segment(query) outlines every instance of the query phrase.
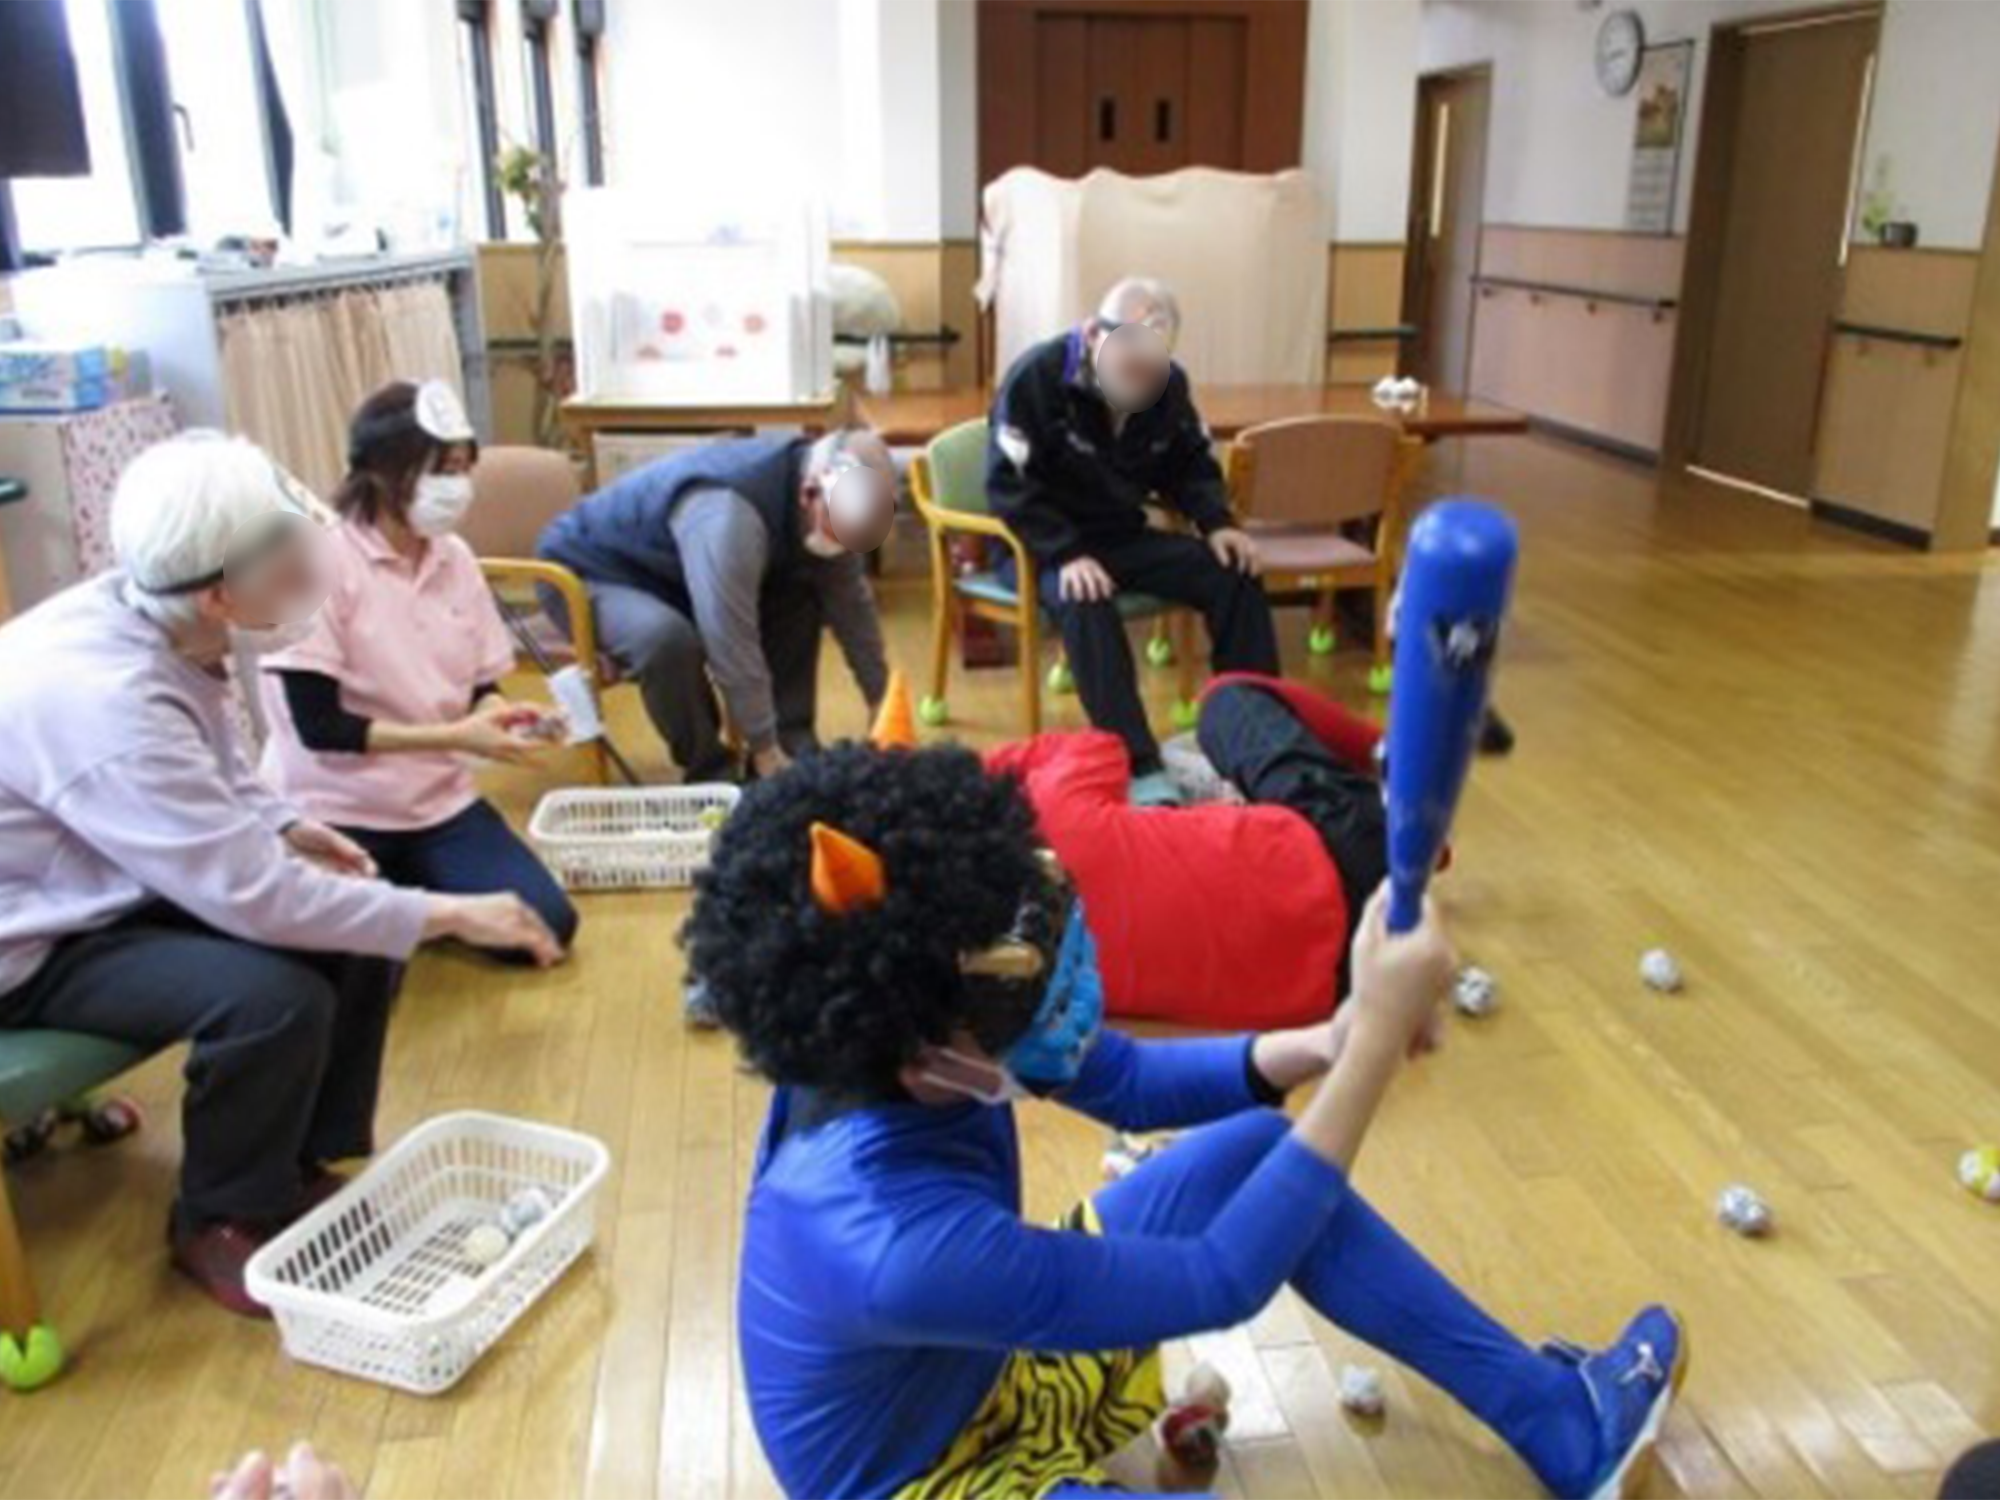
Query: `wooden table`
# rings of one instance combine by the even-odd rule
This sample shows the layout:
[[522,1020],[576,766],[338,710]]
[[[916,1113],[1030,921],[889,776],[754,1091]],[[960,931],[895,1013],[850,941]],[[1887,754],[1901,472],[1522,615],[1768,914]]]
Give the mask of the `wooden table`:
[[559,413],[574,447],[584,456],[586,489],[597,484],[596,438],[601,434],[725,433],[771,427],[795,428],[817,434],[842,422],[848,399],[844,391],[837,389],[811,401],[760,405],[669,406],[648,400],[574,397],[564,400]]
[[[1376,406],[1367,388],[1348,386],[1286,385],[1235,386],[1221,385],[1196,388],[1196,405],[1216,438],[1227,441],[1248,427],[1283,418],[1312,415],[1387,417],[1399,421],[1405,432],[1428,443],[1450,438],[1526,433],[1528,421],[1522,414],[1484,402],[1434,395],[1409,411],[1392,411]],[[989,414],[992,393],[977,389],[860,396],[857,415],[893,445],[920,446],[950,427]]]

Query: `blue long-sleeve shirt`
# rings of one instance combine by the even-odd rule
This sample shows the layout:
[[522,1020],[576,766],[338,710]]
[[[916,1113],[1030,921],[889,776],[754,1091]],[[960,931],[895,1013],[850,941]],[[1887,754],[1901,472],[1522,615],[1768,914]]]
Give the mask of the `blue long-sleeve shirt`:
[[[753,1416],[771,1466],[790,1495],[813,1498],[887,1495],[936,1461],[978,1409],[1012,1350],[1076,1351],[1142,1346],[1243,1321],[1270,1299],[1325,1227],[1344,1195],[1344,1176],[1289,1136],[1264,1159],[1201,1235],[1093,1237],[1035,1227],[1022,1220],[1019,1146],[1011,1107],[891,1105],[857,1109],[794,1132],[791,1091],[779,1089],[771,1108],[751,1194],[739,1291],[739,1327]],[[1059,1103],[1125,1129],[1188,1127],[1254,1108],[1245,1038],[1145,1043],[1106,1032]]]

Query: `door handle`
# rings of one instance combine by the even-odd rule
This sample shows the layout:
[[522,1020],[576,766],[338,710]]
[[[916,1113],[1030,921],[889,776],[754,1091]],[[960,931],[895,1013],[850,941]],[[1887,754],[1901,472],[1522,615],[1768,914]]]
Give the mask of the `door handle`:
[[1098,107],[1098,128],[1100,141],[1107,142],[1115,140],[1117,132],[1116,127],[1116,100],[1109,95],[1100,99]]
[[1156,101],[1155,120],[1155,135],[1156,143],[1165,144],[1171,142],[1172,132],[1172,101],[1163,98]]

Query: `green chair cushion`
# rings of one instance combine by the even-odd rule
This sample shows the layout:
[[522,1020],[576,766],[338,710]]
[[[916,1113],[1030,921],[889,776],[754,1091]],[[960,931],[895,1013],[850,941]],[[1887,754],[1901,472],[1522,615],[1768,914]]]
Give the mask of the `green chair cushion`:
[[933,439],[926,449],[931,471],[934,503],[944,510],[985,515],[991,513],[985,489],[985,474],[988,424],[985,419],[975,419],[948,429]]
[[144,1048],[87,1034],[53,1030],[0,1030],[0,1121],[23,1124],[45,1109],[75,1097],[135,1067],[151,1054]]
[[[997,570],[983,570],[954,577],[953,584],[958,593],[964,596],[1007,607],[1017,606],[1019,601],[1018,591],[1003,580]],[[1171,606],[1151,596],[1133,593],[1116,595],[1116,602],[1122,616],[1128,619],[1149,618],[1166,612]]]

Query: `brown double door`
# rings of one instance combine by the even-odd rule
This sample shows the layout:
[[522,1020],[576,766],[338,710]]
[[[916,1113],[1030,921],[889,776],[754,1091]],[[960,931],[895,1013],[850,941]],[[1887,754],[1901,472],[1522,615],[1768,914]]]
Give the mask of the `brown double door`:
[[1061,176],[1077,176],[1099,166],[1134,175],[1156,174],[1195,164],[1240,169],[1243,164],[1242,115],[1246,21],[1232,17],[1194,18],[1089,14],[1038,17],[1035,38],[1037,81],[1037,165]]

